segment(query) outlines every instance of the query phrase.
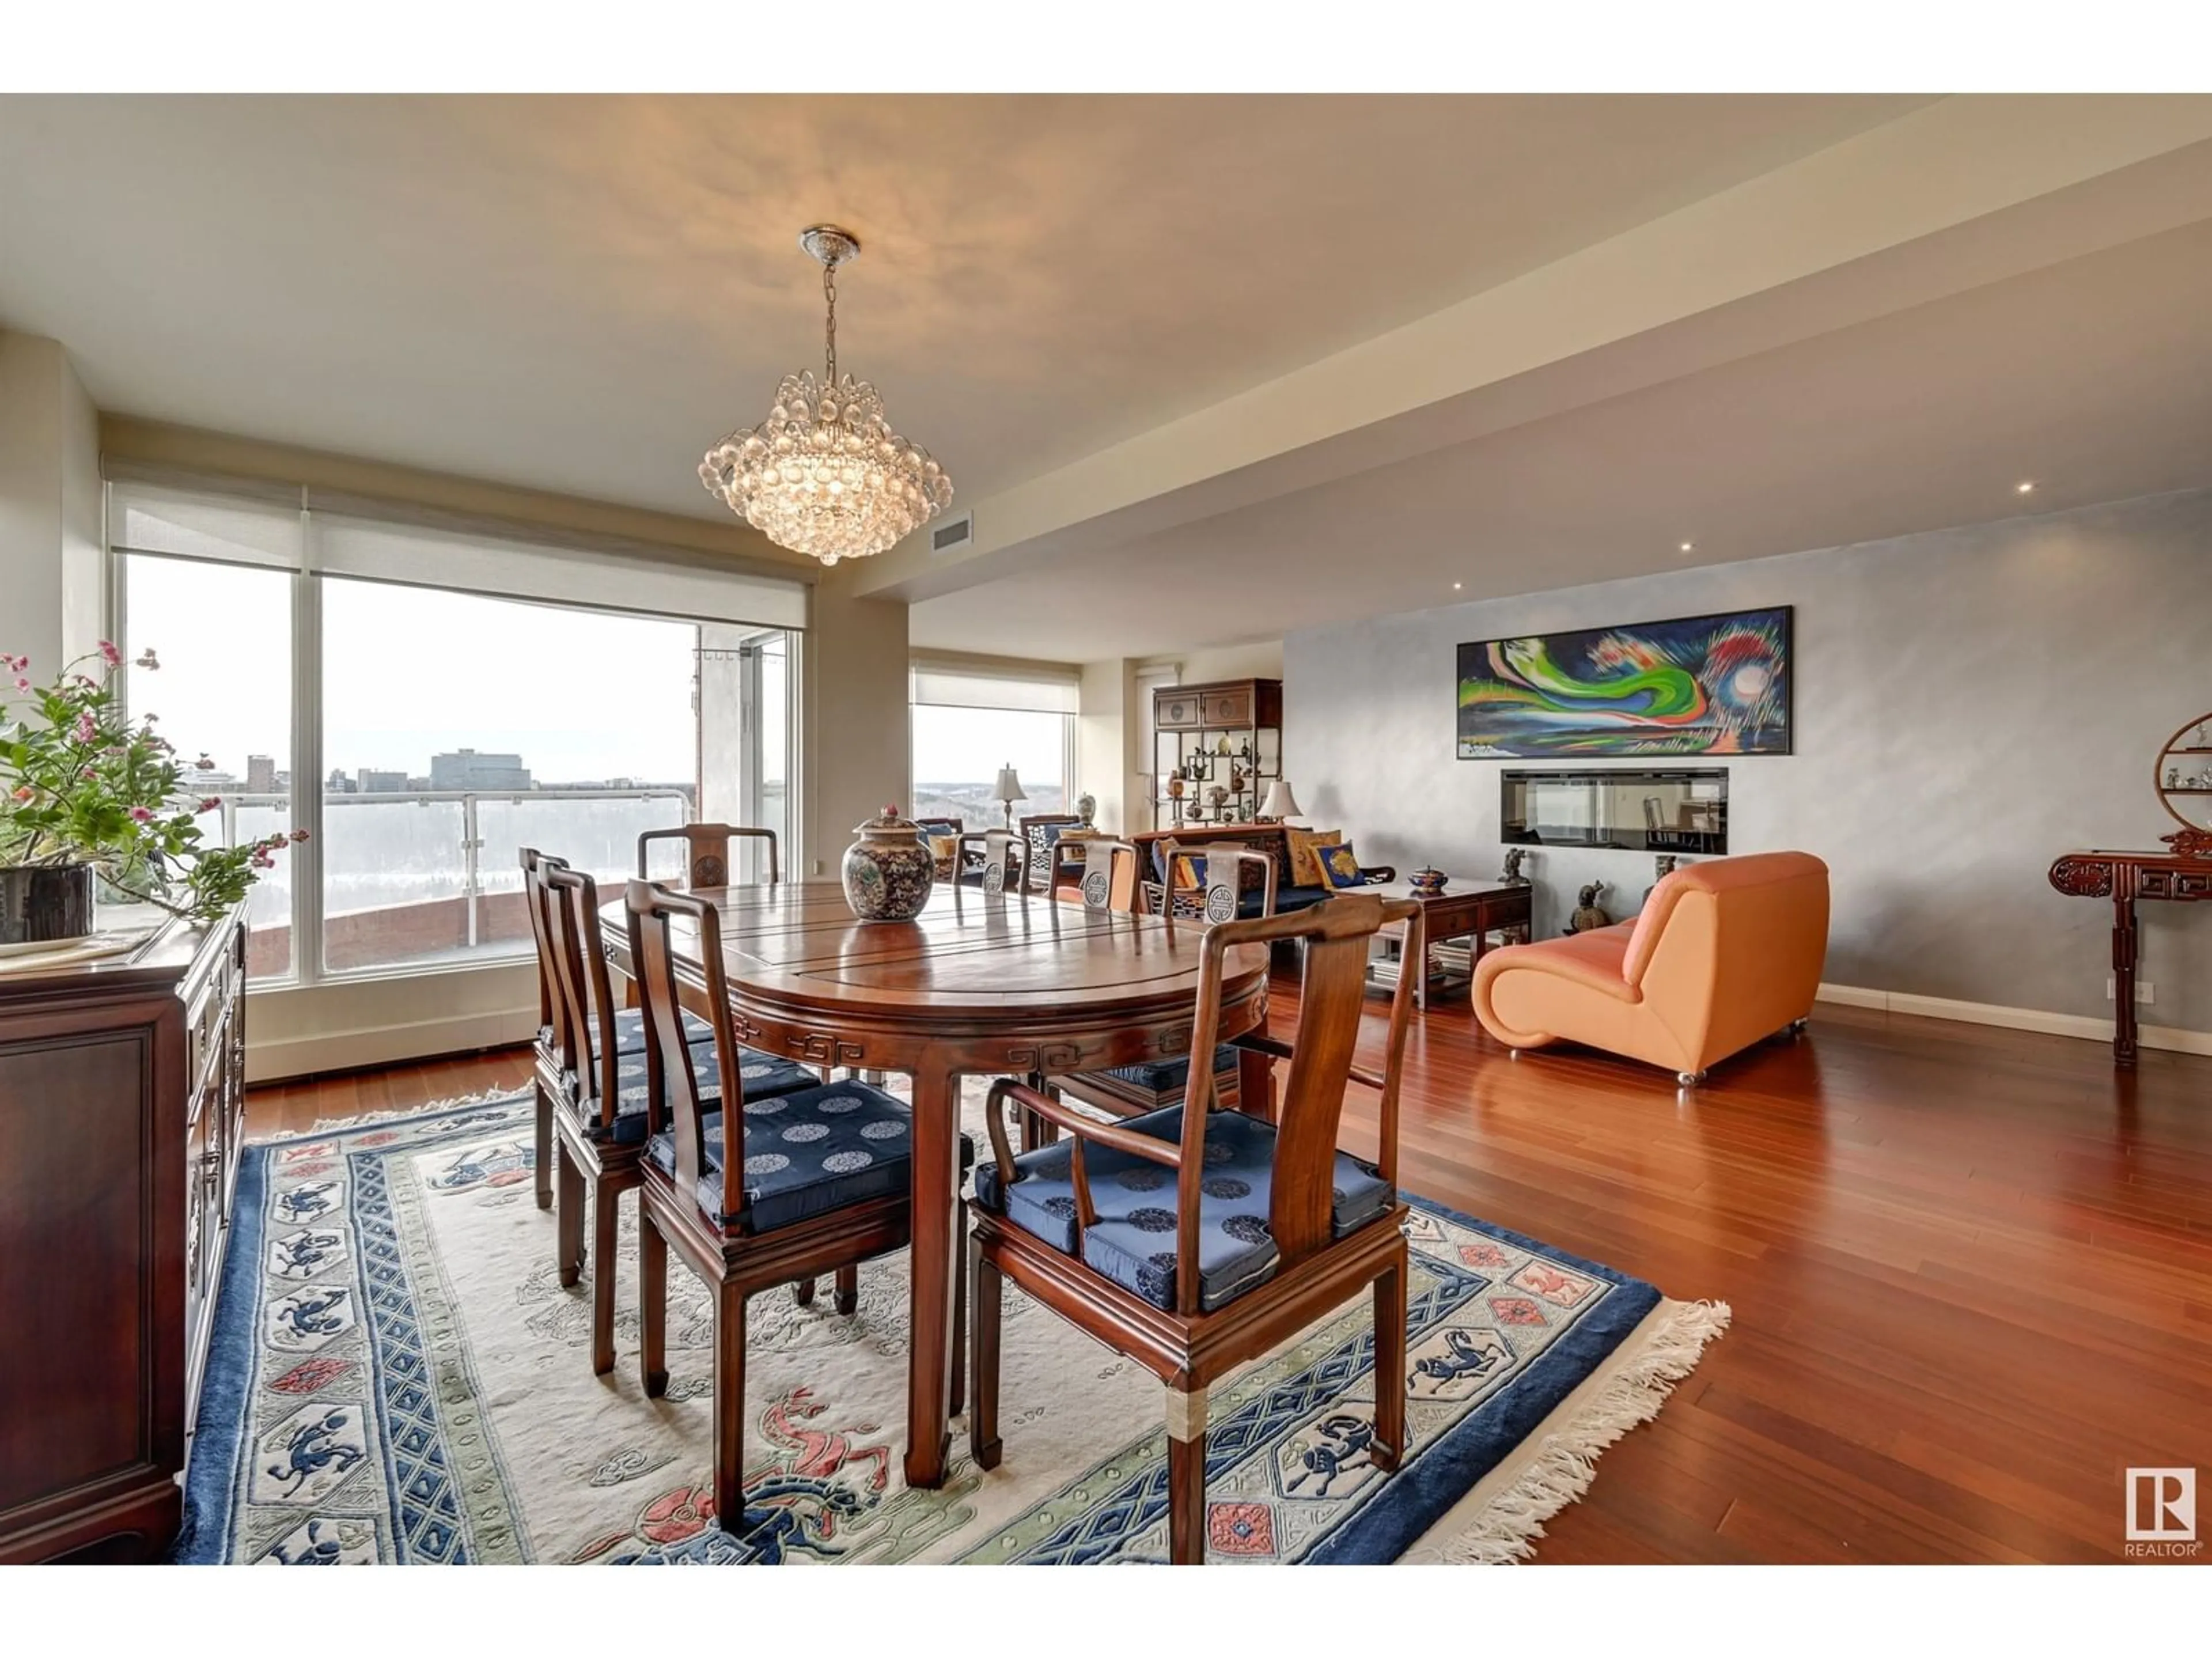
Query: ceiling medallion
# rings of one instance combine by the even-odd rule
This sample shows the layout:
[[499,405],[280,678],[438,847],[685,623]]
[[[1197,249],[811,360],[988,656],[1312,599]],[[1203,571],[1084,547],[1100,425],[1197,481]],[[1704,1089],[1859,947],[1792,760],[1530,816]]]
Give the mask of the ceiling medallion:
[[836,270],[858,256],[860,244],[851,234],[834,225],[817,225],[801,234],[799,245],[823,264],[826,321],[825,374],[818,382],[810,370],[783,377],[766,421],[732,433],[708,453],[698,470],[702,483],[730,508],[781,546],[819,559],[825,566],[884,551],[942,511],[954,494],[950,479],[927,452],[890,428],[874,386],[837,374],[836,329]]

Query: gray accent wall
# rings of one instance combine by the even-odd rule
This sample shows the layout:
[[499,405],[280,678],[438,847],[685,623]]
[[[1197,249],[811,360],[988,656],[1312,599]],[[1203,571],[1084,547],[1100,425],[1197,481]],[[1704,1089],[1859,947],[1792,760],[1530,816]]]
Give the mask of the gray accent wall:
[[[1367,863],[1437,864],[1460,882],[1499,870],[1499,771],[1536,763],[1455,759],[1454,692],[1459,642],[1775,605],[1795,605],[1795,752],[1789,757],[1698,758],[1730,769],[1730,851],[1806,849],[1832,866],[1832,922],[1825,981],[1833,984],[2080,1016],[2108,1017],[2110,906],[2056,894],[2045,877],[2053,857],[2074,848],[2153,848],[2173,829],[2152,788],[2154,756],[2173,728],[2212,709],[2212,491],[2191,491],[1868,544],[1424,611],[1293,634],[1285,641],[1285,768],[1314,825],[1344,828]],[[2143,904],[2142,975],[2155,988],[2145,1024],[2212,1031],[2212,904]],[[1548,848],[1534,853],[1538,937],[1559,933],[1583,881],[1611,884],[1601,902],[1617,919],[1633,914],[1656,877],[1645,854]]]

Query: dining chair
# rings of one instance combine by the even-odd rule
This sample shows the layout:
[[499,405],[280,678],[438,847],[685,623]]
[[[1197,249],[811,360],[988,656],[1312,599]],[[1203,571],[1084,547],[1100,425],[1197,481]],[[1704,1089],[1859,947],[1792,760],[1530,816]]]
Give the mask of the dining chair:
[[[860,1081],[841,1081],[764,1098],[745,1085],[715,1098],[707,1059],[719,1054],[726,1076],[738,1058],[716,908],[641,879],[625,890],[631,958],[650,1036],[647,1049],[648,1132],[641,1171],[639,1261],[643,1384],[648,1396],[665,1394],[667,1256],[672,1249],[714,1294],[714,1491],[718,1522],[726,1533],[742,1531],[747,1300],[776,1284],[835,1273],[836,1312],[848,1316],[857,1310],[858,1263],[906,1247],[910,1241],[911,1119],[906,1105],[884,1091]],[[677,1008],[672,927],[680,921],[695,931],[713,1036],[708,1048],[689,1042]],[[956,1286],[953,1340],[956,1354],[964,1346],[965,1291]],[[728,1104],[736,1101],[740,1125],[734,1149],[728,1145]],[[973,1143],[963,1134],[959,1146],[963,1176],[973,1162]],[[957,1369],[949,1411],[963,1409]],[[956,1238],[968,1229],[965,1202],[960,1205]]]
[[[956,886],[975,885],[988,896],[1021,892],[1020,868],[1015,836],[1006,830],[957,833],[955,866],[957,873]],[[970,865],[971,851],[975,861]]]
[[1055,889],[1059,864],[1058,842],[1062,830],[1081,824],[1082,819],[1074,813],[1026,815],[1018,820],[1015,830],[1021,844],[1021,864],[1024,890],[1031,894],[1051,895]]
[[[1140,908],[1167,918],[1170,927],[1185,922],[1199,927],[1237,917],[1243,870],[1255,866],[1261,873],[1261,915],[1274,914],[1276,866],[1266,854],[1234,843],[1211,844],[1186,854],[1171,840],[1162,843],[1164,882],[1139,884]],[[1188,1093],[1190,1060],[1182,1054],[1089,1073],[1054,1075],[1049,1086],[1115,1115],[1125,1117],[1179,1104]],[[1241,1106],[1241,1052],[1225,1042],[1214,1050],[1212,1089],[1217,1103],[1232,1110]],[[1188,866],[1196,882],[1178,882],[1179,866]]]
[[[592,1358],[595,1375],[612,1370],[615,1272],[620,1194],[639,1184],[638,1165],[647,1127],[647,1024],[641,1011],[616,1005],[604,946],[597,883],[589,873],[563,866],[546,872],[551,899],[547,914],[562,1005],[572,1033],[565,1086],[555,1096],[551,1115],[557,1182],[556,1261],[562,1286],[577,1283],[585,1261],[583,1194],[587,1182],[592,1194],[592,1235],[589,1255],[592,1277]],[[820,1079],[794,1061],[753,1050],[736,1051],[735,1074],[749,1093],[763,1097],[791,1093],[816,1085]],[[709,1024],[688,1013],[682,1018],[687,1040],[701,1054],[703,1089],[718,1098],[725,1083]]]
[[[1380,927],[1401,921],[1419,944],[1422,914],[1416,901],[1348,892],[1291,915],[1218,923],[1205,934],[1191,1043],[1194,1060],[1212,1055],[1219,1033],[1224,963],[1236,946],[1298,940],[1304,949],[1295,1044],[1249,1036],[1234,1040],[1289,1062],[1279,1123],[1214,1109],[1210,1068],[1194,1066],[1194,1085],[1184,1105],[1115,1123],[1102,1121],[1010,1079],[992,1085],[987,1121],[992,1155],[976,1171],[970,1453],[987,1472],[1003,1458],[999,1425],[1002,1282],[1006,1280],[1158,1378],[1167,1387],[1169,1553],[1179,1564],[1205,1559],[1207,1389],[1238,1367],[1280,1346],[1362,1291],[1371,1291],[1374,1334],[1373,1466],[1395,1469],[1406,1449],[1406,1321],[1409,1264],[1396,1180],[1400,1080],[1413,976],[1400,976],[1380,1070],[1355,1063],[1370,945]],[[1380,1092],[1379,1157],[1370,1164],[1337,1150],[1345,1089],[1353,1080]],[[1009,1146],[1007,1104],[1054,1121],[1068,1139],[1018,1156]]]
[[1136,846],[1129,841],[1093,835],[1072,843],[1083,852],[1083,872],[1079,884],[1083,907],[1088,911],[1137,909],[1143,856]]
[[549,928],[548,907],[551,892],[544,877],[550,868],[568,868],[567,863],[526,847],[520,850],[526,904],[535,947],[540,1017],[533,1044],[533,1086],[535,1113],[533,1172],[537,1207],[542,1210],[552,1207],[555,1160],[552,1125],[554,1101],[568,1089],[569,1041],[558,985],[559,970]]
[[676,828],[645,831],[638,836],[636,872],[639,878],[649,878],[648,852],[652,842],[679,839],[685,843],[685,871],[683,885],[690,888],[721,888],[734,884],[731,856],[732,845],[764,844],[768,886],[780,884],[779,842],[776,833],[771,830],[715,823],[691,823]]

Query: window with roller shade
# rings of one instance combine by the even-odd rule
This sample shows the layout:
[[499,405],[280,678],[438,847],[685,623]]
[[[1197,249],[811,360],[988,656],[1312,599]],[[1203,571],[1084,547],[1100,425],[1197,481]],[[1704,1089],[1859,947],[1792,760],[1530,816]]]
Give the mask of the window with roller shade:
[[219,763],[205,781],[240,836],[296,826],[311,833],[255,896],[249,917],[249,967],[260,980],[349,979],[524,957],[532,949],[516,853],[532,844],[613,882],[632,873],[637,834],[705,816],[763,824],[792,837],[792,681],[806,597],[801,585],[615,554],[582,541],[522,538],[294,489],[222,491],[123,478],[109,483],[109,532],[122,629],[134,655],[154,646],[161,670],[131,670],[125,696]]
[[913,665],[911,693],[913,817],[958,818],[971,830],[1004,824],[1007,813],[994,793],[1001,768],[1013,767],[1026,798],[1012,804],[1012,817],[1068,811],[1075,794],[1074,750],[1080,686],[1076,670],[1053,678],[1036,672],[998,674],[964,665],[939,665],[922,660]]

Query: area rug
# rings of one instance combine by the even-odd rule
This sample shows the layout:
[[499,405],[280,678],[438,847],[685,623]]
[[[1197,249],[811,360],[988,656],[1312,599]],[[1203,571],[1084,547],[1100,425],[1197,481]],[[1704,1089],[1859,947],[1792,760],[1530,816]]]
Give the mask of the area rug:
[[[523,1094],[246,1148],[175,1554],[183,1563],[1146,1562],[1166,1559],[1165,1442],[1160,1385],[1010,1288],[1003,1330],[1000,1468],[985,1474],[965,1456],[964,1424],[942,1490],[909,1491],[900,1476],[908,1326],[903,1255],[865,1265],[856,1315],[836,1315],[826,1284],[811,1307],[781,1291],[753,1299],[748,1334],[747,1513],[732,1536],[711,1515],[711,1305],[695,1279],[672,1260],[668,1394],[649,1400],[638,1381],[634,1203],[624,1203],[616,1371],[596,1378],[588,1365],[588,1282],[564,1291],[554,1267],[555,1218],[533,1204],[531,1101]],[[1213,1562],[1504,1561],[1528,1555],[1548,1517],[1581,1493],[1603,1448],[1655,1413],[1729,1318],[1724,1305],[1666,1301],[1651,1285],[1483,1222],[1412,1200],[1407,1457],[1387,1475],[1367,1458],[1376,1376],[1365,1298],[1213,1390],[1209,1411],[1207,1553]]]

